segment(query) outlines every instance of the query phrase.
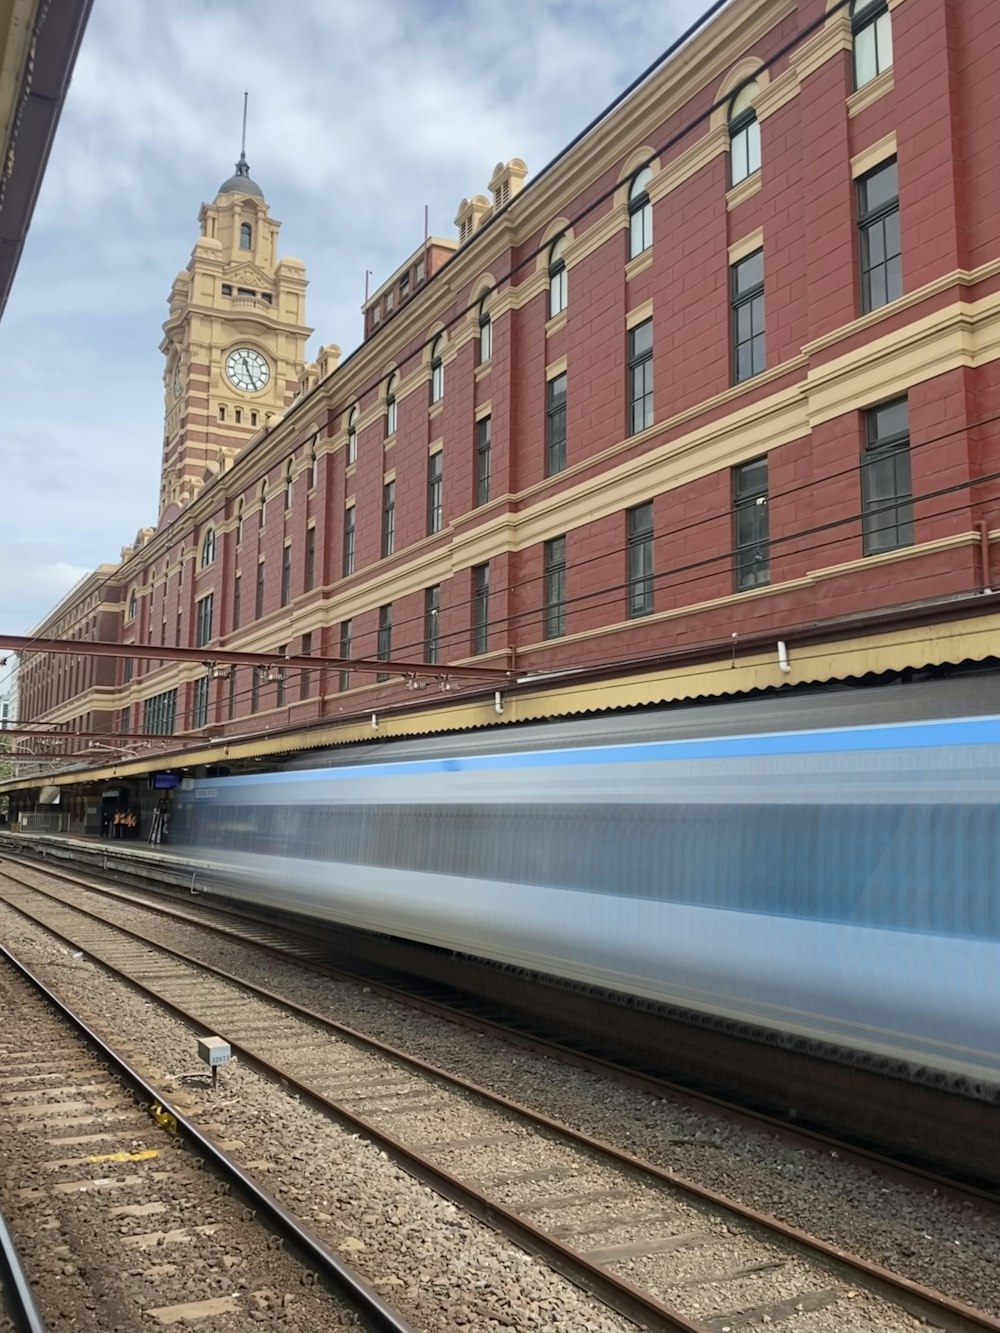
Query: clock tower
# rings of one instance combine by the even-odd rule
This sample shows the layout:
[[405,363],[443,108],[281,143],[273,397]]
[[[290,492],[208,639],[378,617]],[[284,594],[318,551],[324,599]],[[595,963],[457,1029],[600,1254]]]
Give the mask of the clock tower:
[[213,203],[203,205],[199,213],[200,233],[187,267],[176,276],[169,298],[169,316],[163,327],[165,417],[159,510],[161,522],[193,499],[207,477],[224,468],[248,440],[284,410],[297,391],[305,362],[305,344],[312,331],[305,323],[305,266],[299,259],[277,257],[278,222],[271,217],[261,189],[251,177],[242,151],[234,175],[221,185]]

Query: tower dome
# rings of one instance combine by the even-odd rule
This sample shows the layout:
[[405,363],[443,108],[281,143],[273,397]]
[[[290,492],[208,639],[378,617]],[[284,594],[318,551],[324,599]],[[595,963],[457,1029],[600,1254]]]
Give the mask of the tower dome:
[[235,167],[235,173],[220,186],[218,191],[219,195],[232,192],[241,193],[259,198],[264,200],[263,192],[258,184],[249,176],[249,167],[242,151],[240,157]]

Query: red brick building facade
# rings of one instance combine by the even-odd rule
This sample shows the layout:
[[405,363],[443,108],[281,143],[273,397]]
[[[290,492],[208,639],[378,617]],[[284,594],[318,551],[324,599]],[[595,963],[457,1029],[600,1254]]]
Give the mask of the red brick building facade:
[[[124,642],[296,654],[514,666],[519,675],[601,668],[601,683],[548,691],[523,717],[851,676],[990,656],[995,636],[990,547],[1000,531],[1000,10],[991,0],[736,0],[544,173],[521,189],[523,163],[497,167],[486,198],[462,202],[459,248],[407,273],[407,289],[366,323],[366,342],[347,359],[306,369],[299,399],[122,562],[113,579]],[[218,679],[199,666],[137,662],[114,683],[64,697],[49,720],[103,717],[112,731],[240,733],[364,715],[407,700],[404,683],[334,670],[264,674],[246,666]],[[22,718],[47,715],[28,663]],[[648,661],[648,689],[623,685]],[[760,644],[788,642],[788,662]]]

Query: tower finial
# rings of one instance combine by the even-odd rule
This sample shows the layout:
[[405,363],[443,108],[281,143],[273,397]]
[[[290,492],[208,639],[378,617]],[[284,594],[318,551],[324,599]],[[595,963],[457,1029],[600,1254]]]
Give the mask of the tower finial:
[[242,129],[240,158],[236,165],[236,175],[239,177],[249,177],[249,168],[247,163],[245,154],[248,100],[248,91],[244,91],[244,99]]

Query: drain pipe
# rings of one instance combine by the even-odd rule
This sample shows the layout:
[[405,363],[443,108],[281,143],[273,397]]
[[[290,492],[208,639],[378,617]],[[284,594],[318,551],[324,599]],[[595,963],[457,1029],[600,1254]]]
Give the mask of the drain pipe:
[[786,674],[790,673],[791,669],[788,657],[786,642],[780,639],[777,644],[778,665],[782,673]]

